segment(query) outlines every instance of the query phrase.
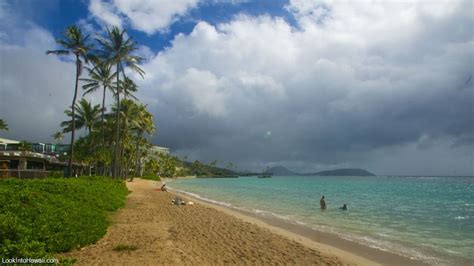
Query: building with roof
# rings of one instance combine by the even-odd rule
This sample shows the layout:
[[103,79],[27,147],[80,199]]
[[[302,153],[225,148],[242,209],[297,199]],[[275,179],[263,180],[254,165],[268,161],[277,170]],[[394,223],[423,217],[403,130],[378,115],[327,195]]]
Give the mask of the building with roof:
[[170,155],[170,149],[165,147],[155,146],[156,145],[152,146],[151,151],[151,152],[153,155],[157,155],[161,154]]
[[[68,154],[70,145],[37,143],[30,143],[32,150],[30,151],[24,151],[20,150],[21,142],[19,141],[2,138],[0,138],[0,178],[13,177],[33,177],[47,175],[48,171],[63,171],[67,170],[67,163],[59,161],[57,158],[59,154]],[[73,163],[73,168],[78,169],[82,169],[84,166],[78,163]]]

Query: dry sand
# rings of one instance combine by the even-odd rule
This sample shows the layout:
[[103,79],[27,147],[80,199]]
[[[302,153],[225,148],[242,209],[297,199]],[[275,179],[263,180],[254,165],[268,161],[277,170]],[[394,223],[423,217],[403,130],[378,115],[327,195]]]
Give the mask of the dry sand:
[[[375,263],[349,253],[334,248],[293,236],[284,234],[244,216],[230,213],[200,201],[194,205],[178,206],[171,204],[171,200],[176,196],[171,193],[158,191],[155,182],[147,180],[135,179],[134,182],[127,183],[130,193],[125,207],[112,216],[113,223],[109,228],[107,234],[95,244],[63,255],[76,258],[78,265],[155,265],[159,264],[174,265],[208,265],[237,264],[266,265],[270,264],[289,265],[367,265]],[[137,247],[132,251],[113,251],[119,245],[127,245]]]

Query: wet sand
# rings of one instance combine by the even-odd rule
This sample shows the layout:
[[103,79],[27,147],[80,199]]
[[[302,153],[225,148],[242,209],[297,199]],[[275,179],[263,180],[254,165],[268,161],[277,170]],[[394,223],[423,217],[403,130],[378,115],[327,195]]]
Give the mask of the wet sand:
[[[194,265],[251,264],[266,265],[270,264],[291,265],[376,265],[373,262],[350,253],[300,238],[294,238],[290,235],[282,235],[263,223],[258,224],[249,217],[221,210],[216,206],[211,206],[203,202],[197,202],[193,205],[172,205],[171,200],[176,196],[172,193],[158,191],[156,182],[147,180],[135,179],[133,183],[127,183],[128,188],[133,192],[128,195],[126,206],[111,217],[113,222],[105,236],[95,244],[61,255],[68,257],[73,257],[77,259],[77,265]],[[118,245],[126,245],[136,250],[113,251]]]

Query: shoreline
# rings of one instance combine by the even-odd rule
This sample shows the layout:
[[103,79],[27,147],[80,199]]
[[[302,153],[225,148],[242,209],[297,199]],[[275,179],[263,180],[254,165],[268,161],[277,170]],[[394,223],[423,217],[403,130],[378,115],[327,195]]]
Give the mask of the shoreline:
[[[60,258],[73,258],[78,265],[222,265],[226,264],[239,265],[378,265],[366,260],[357,260],[348,254],[326,252],[323,248],[310,248],[299,241],[295,241],[274,232],[269,229],[236,217],[197,200],[195,205],[175,205],[171,202],[177,195],[173,193],[162,192],[157,186],[160,182],[136,178],[133,182],[126,182],[127,187],[131,192],[127,197],[126,206],[111,216],[111,224],[107,230],[106,235],[94,244],[85,246],[66,253],[56,254]],[[182,197],[188,199],[192,197]]]
[[[335,234],[319,231],[300,225],[295,224],[275,217],[265,217],[252,212],[223,205],[205,200],[186,193],[169,188],[170,193],[185,198],[190,198],[199,203],[205,206],[210,207],[242,220],[270,230],[272,232],[302,244],[306,247],[320,251],[330,256],[335,256],[341,259],[347,264],[368,265],[431,265],[423,261],[411,259],[401,255],[381,250],[355,242],[341,238]],[[170,179],[163,179],[166,184]]]

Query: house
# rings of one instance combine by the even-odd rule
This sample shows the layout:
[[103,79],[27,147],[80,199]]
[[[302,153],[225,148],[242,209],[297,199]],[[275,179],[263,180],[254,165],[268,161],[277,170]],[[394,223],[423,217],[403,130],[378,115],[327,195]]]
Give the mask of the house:
[[[13,177],[44,177],[48,175],[49,171],[63,171],[67,170],[67,163],[59,161],[56,156],[60,150],[60,152],[69,152],[69,145],[60,145],[37,143],[31,143],[32,151],[20,151],[20,141],[5,139],[0,137],[0,178]],[[84,166],[78,163],[73,163],[73,168],[76,170],[81,170]]]

